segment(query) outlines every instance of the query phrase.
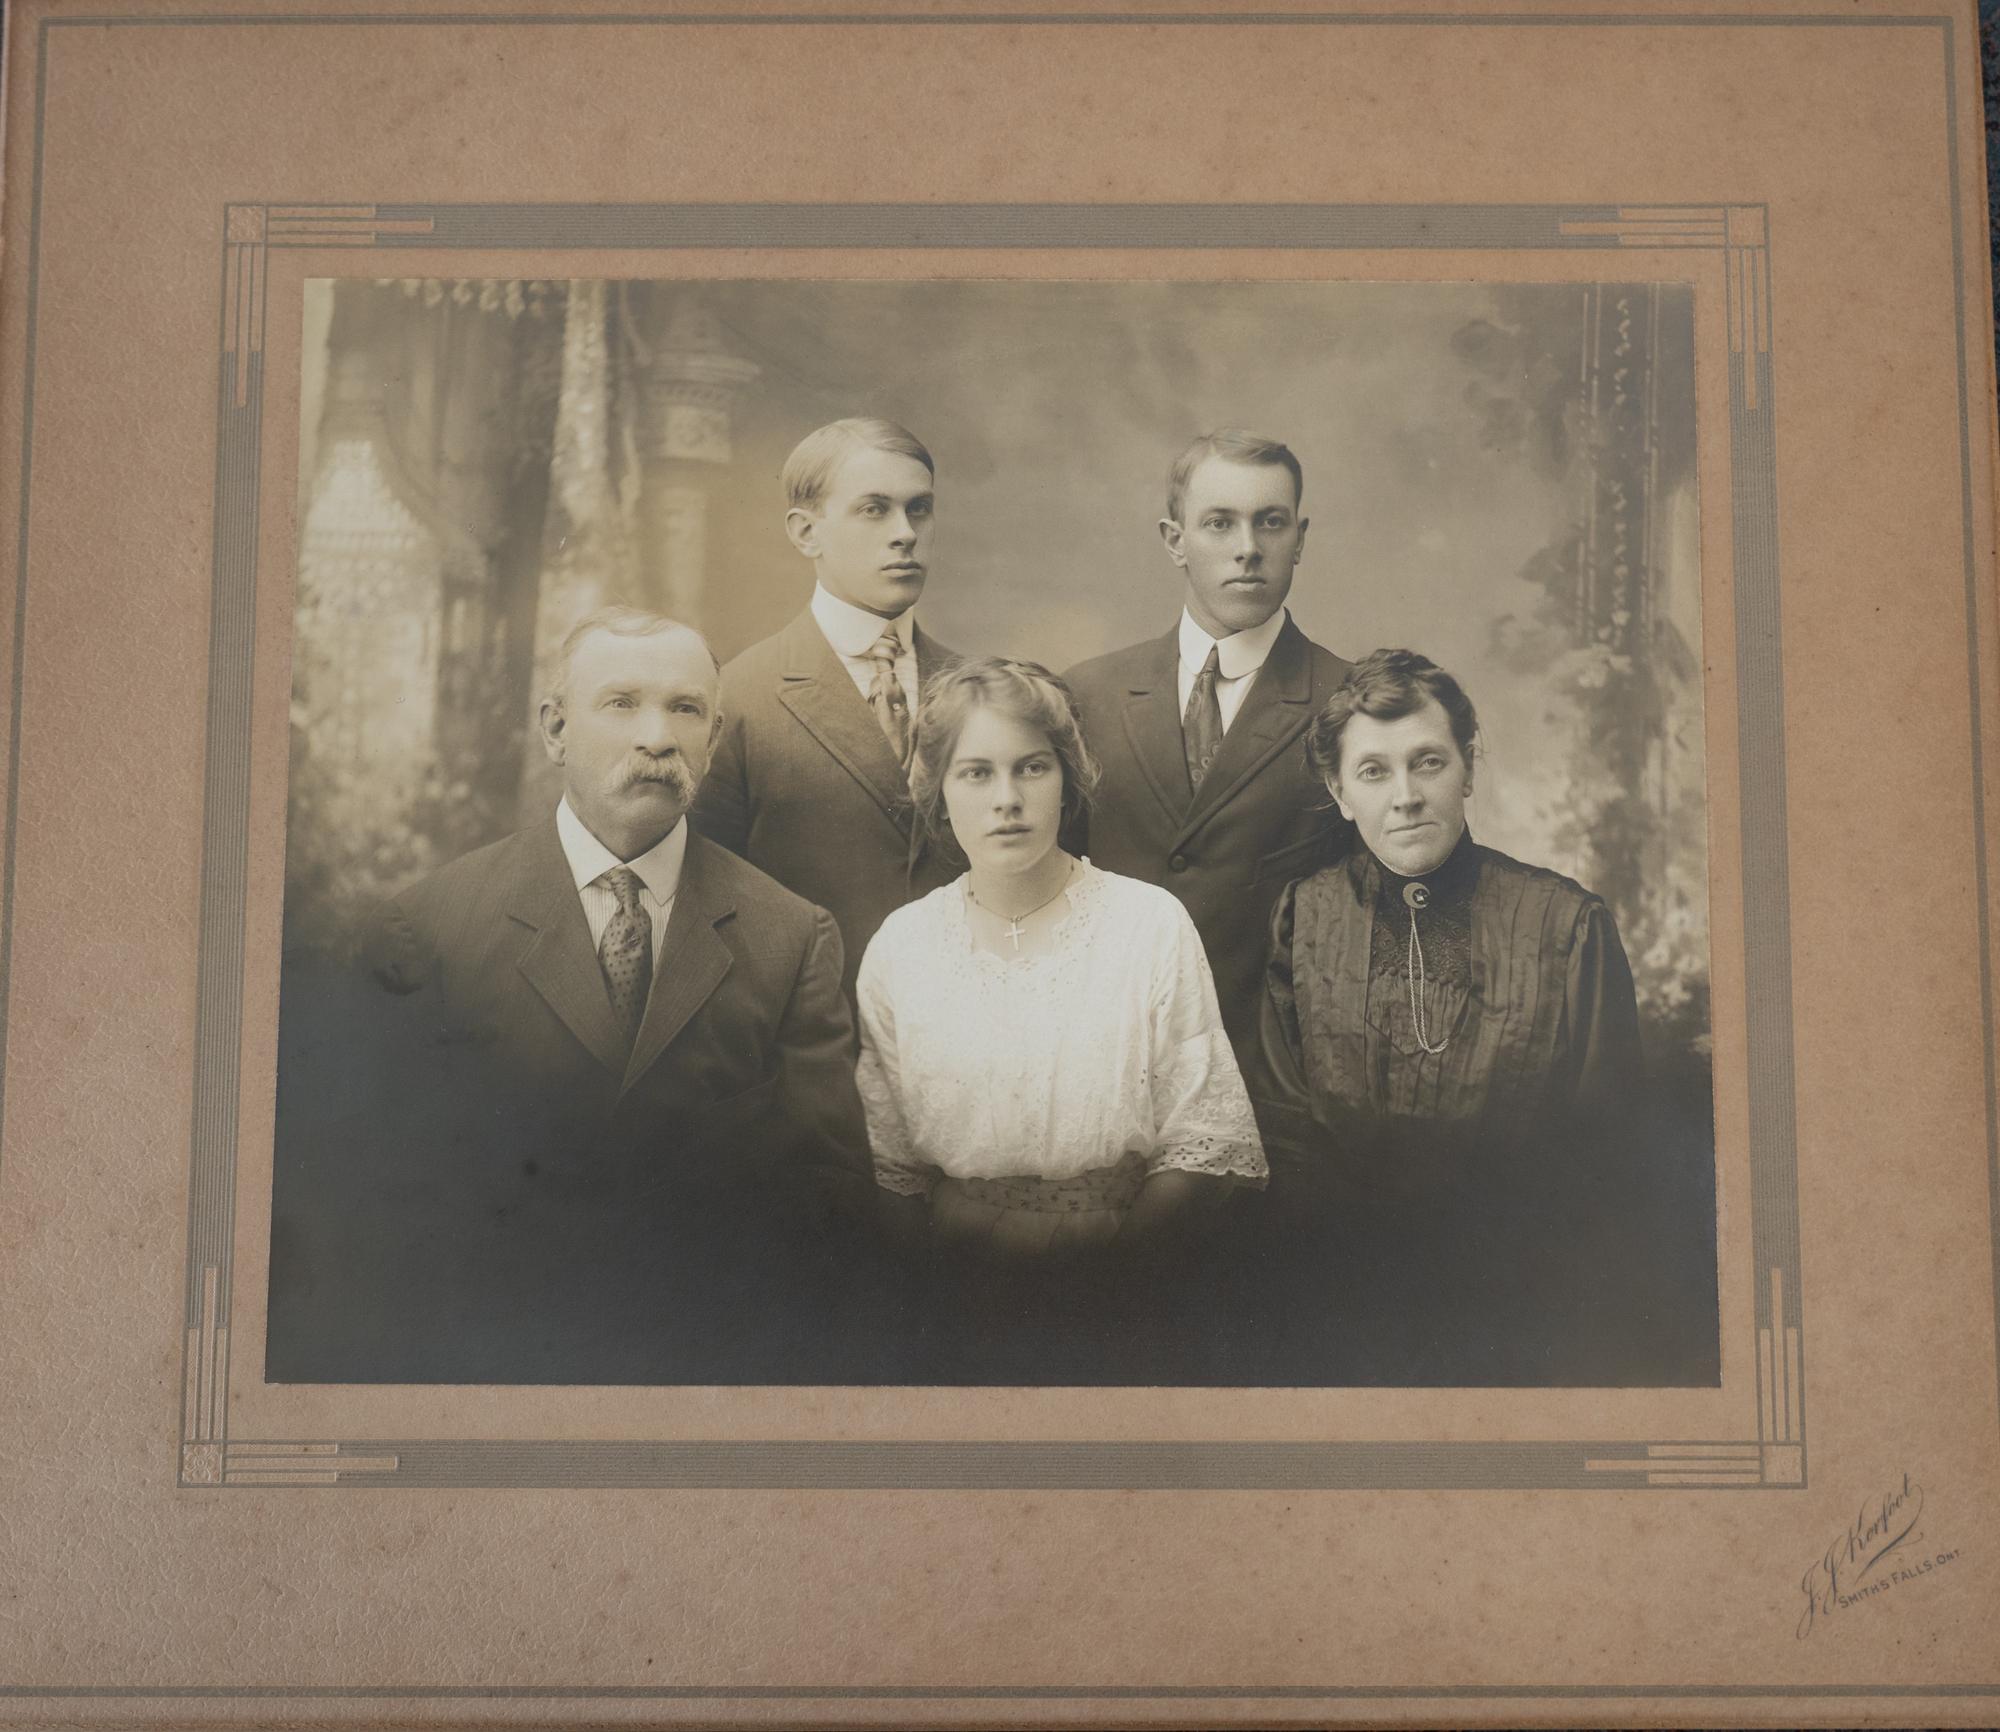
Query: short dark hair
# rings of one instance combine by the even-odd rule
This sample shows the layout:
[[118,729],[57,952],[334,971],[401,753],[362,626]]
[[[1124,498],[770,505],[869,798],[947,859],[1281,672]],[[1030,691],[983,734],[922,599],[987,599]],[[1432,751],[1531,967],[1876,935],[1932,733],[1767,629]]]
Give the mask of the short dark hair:
[[1073,695],[1063,680],[1038,663],[988,656],[965,659],[934,674],[924,687],[917,718],[910,783],[916,818],[934,840],[943,837],[947,827],[943,788],[946,769],[961,732],[975,709],[991,708],[1037,728],[1049,738],[1063,775],[1062,817],[1066,825],[1091,807],[1100,772],[1084,741]]
[[903,426],[879,417],[854,416],[823,425],[805,436],[786,459],[780,478],[788,508],[816,512],[825,501],[826,492],[841,461],[854,450],[873,449],[908,457],[920,463],[935,478],[935,463],[925,446]]
[[1306,732],[1306,754],[1309,765],[1320,781],[1328,784],[1338,779],[1342,736],[1349,720],[1358,713],[1389,722],[1413,714],[1434,699],[1445,712],[1461,754],[1469,768],[1478,724],[1473,704],[1457,680],[1423,655],[1407,649],[1379,648],[1355,663]]
[[1180,523],[1188,483],[1199,466],[1212,457],[1244,465],[1282,467],[1290,473],[1294,486],[1294,509],[1303,499],[1303,473],[1298,459],[1288,447],[1279,441],[1236,428],[1222,428],[1201,435],[1181,453],[1168,473],[1167,515],[1173,522]]

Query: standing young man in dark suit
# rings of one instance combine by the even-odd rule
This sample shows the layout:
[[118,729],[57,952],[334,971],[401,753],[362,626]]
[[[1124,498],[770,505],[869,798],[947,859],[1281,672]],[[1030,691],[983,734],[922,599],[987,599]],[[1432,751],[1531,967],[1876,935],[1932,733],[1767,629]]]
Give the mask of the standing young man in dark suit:
[[1205,943],[1226,1029],[1245,1062],[1255,1053],[1271,909],[1280,890],[1350,846],[1352,832],[1305,763],[1301,735],[1350,665],[1304,637],[1283,608],[1306,540],[1300,465],[1279,442],[1228,428],[1197,439],[1173,465],[1160,532],[1169,558],[1184,579],[1184,606],[1178,623],[1165,635],[1081,664],[1067,673],[1103,776],[1088,832],[1089,856],[1101,867],[1163,885],[1182,899]]
[[[694,630],[632,608],[589,615],[569,633],[540,719],[545,748],[563,773],[563,800],[520,832],[453,862],[394,897],[381,912],[368,957],[379,985],[362,1050],[295,1051],[281,1088],[278,1228],[313,1290],[301,1306],[274,1257],[272,1374],[318,1381],[683,1382],[826,1380],[806,1343],[822,1304],[798,1282],[818,1246],[842,1256],[835,1220],[873,1200],[838,933],[830,917],[691,830],[685,820],[719,727],[716,663]],[[327,1109],[344,1086],[355,1097],[350,1121]]]
[[722,733],[693,813],[698,830],[834,915],[846,947],[843,984],[851,1000],[862,953],[888,913],[956,876],[959,867],[913,827],[908,788],[912,720],[923,681],[954,657],[917,628],[913,611],[925,585],[935,522],[934,465],[925,447],[903,427],[875,418],[850,418],[820,428],[801,441],[783,467],[787,536],[817,572],[812,601],[785,629],[739,654],[722,671]]

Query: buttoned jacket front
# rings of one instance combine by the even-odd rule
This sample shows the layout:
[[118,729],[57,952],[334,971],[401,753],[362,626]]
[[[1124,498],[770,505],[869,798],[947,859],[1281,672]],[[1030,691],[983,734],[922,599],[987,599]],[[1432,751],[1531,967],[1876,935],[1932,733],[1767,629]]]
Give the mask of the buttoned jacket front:
[[1351,665],[1313,643],[1288,619],[1234,718],[1198,792],[1190,784],[1177,691],[1178,631],[1081,664],[1066,675],[1079,704],[1086,738],[1103,771],[1094,812],[1073,838],[1099,867],[1165,886],[1187,906],[1210,959],[1223,1020],[1241,1059],[1255,1058],[1270,911],[1284,885],[1337,858],[1353,843],[1353,831],[1304,761],[1303,734]]
[[[865,946],[891,911],[955,878],[964,867],[953,849],[930,842],[914,824],[907,778],[870,707],[808,609],[775,635],[745,650],[724,668],[722,682],[723,731],[691,814],[697,830],[833,915],[845,947],[844,987],[850,1000]],[[958,659],[912,625],[920,681]]]
[[311,1381],[680,1382],[825,1379],[808,1321],[829,1311],[811,1261],[839,1272],[873,1192],[849,1006],[840,990],[840,939],[829,916],[693,833],[636,1040],[626,1042],[553,818],[436,871],[382,908],[354,987],[298,999],[278,1106],[282,1155],[274,1222],[272,1365],[275,1377]]

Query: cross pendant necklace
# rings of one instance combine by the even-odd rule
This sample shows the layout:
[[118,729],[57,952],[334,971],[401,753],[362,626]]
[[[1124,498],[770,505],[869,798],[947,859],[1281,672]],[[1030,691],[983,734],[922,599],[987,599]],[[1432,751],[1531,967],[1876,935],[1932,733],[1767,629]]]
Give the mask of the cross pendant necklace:
[[[1021,938],[1026,934],[1021,922],[1048,907],[1065,892],[1074,874],[1074,864],[1054,893],[1042,903],[1019,915],[1005,917],[1010,922],[1002,935],[1011,939],[1015,953],[1019,954]],[[976,891],[972,888],[969,876],[965,887],[973,903],[998,919],[1003,917],[980,901]]]

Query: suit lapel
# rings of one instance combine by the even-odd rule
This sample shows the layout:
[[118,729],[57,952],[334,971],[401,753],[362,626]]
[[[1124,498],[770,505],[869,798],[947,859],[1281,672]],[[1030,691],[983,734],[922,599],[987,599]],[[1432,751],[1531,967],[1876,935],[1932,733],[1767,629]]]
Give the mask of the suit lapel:
[[912,621],[913,647],[917,663],[920,698],[922,689],[935,674],[963,659],[958,653],[940,645]]
[[1311,719],[1311,647],[1301,631],[1288,619],[1232,722],[1187,815],[1175,845],[1193,833],[1242,789],[1273,757],[1301,734]]
[[1129,687],[1122,706],[1122,718],[1128,741],[1146,779],[1165,810],[1178,822],[1187,814],[1191,793],[1178,699],[1177,667],[1179,663],[1178,628],[1153,644],[1147,672]]
[[714,992],[731,967],[731,952],[715,930],[717,923],[734,912],[733,903],[718,891],[710,857],[714,847],[697,833],[690,833],[681,878],[653,977],[653,984],[628,1064],[620,1067],[623,1077],[621,1096],[635,1085]]
[[908,782],[873,714],[808,609],[785,632],[787,657],[777,697],[816,740],[865,788],[891,820],[907,831],[909,820]]
[[506,914],[533,932],[517,963],[528,982],[585,1047],[614,1075],[622,1075],[626,1067],[625,1041],[614,1014],[571,870],[552,817],[531,833],[523,871],[506,904]]

